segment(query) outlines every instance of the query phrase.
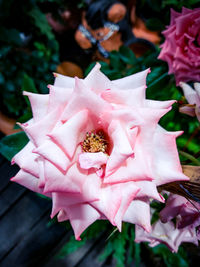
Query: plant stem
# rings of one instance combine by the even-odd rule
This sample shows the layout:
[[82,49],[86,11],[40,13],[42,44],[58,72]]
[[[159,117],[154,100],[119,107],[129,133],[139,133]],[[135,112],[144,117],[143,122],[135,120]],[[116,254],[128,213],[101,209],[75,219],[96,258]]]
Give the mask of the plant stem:
[[200,166],[200,161],[195,158],[195,157],[188,153],[183,151],[179,151],[179,154],[183,156],[193,162],[195,165]]

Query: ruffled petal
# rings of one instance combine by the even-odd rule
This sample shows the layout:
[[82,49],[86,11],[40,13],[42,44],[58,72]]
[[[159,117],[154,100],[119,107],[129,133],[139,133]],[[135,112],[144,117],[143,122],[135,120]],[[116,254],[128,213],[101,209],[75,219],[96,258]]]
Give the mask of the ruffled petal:
[[60,115],[60,110],[58,109],[60,108],[56,109],[50,113],[47,114],[44,118],[33,124],[30,124],[30,125],[27,123],[23,124],[19,124],[20,126],[25,132],[29,138],[34,144],[36,146],[42,145],[45,139],[47,134],[53,129],[57,122]]
[[66,76],[56,73],[54,73],[55,80],[54,82],[54,86],[58,87],[67,88],[65,89],[72,88],[73,88],[75,84],[75,82],[74,78]]
[[73,157],[75,150],[77,146],[80,141],[79,138],[80,134],[85,126],[87,122],[88,118],[88,111],[85,109],[78,112],[61,126],[60,127],[56,127],[49,135],[52,140],[59,146],[64,150],[67,155],[71,158]]
[[114,222],[120,232],[121,230],[122,220],[124,220],[124,215],[129,207],[133,200],[140,190],[140,188],[136,186],[136,184],[132,182],[127,182],[129,183],[123,183],[123,185],[121,185],[121,203],[116,215],[114,219]]
[[182,133],[183,132],[178,132],[172,133],[166,132],[159,130],[157,130],[155,134],[153,142],[154,144],[154,155],[153,168],[157,176],[155,180],[157,186],[163,184],[175,181],[188,180],[189,178],[182,173],[182,170],[176,145],[176,137]]
[[112,139],[113,144],[113,148],[110,156],[107,163],[106,168],[106,176],[109,176],[115,169],[119,168],[126,159],[134,155],[134,153],[128,139],[127,135],[118,121],[112,121],[109,127],[108,132],[110,136]]
[[101,168],[102,165],[106,164],[108,159],[108,155],[102,152],[97,152],[99,153],[82,153],[79,155],[79,159],[80,167],[84,169],[96,168],[97,169]]
[[44,163],[45,187],[44,188],[45,193],[46,192],[64,192],[79,193],[81,192],[81,188],[83,183],[86,178],[86,176],[79,172],[75,164],[70,167],[67,173],[62,172],[52,164],[50,162],[46,161]]
[[141,199],[133,200],[132,202],[129,206],[123,218],[123,222],[124,221],[141,226],[146,232],[150,232],[151,231],[150,216],[150,209],[149,202],[146,197],[145,199]]
[[37,177],[39,177],[39,173],[37,160],[38,156],[33,153],[32,152],[32,151],[35,147],[32,142],[29,141],[27,145],[19,152],[14,156],[11,162],[12,162],[13,165],[14,163],[18,164],[20,168],[29,173]]
[[21,185],[35,192],[42,194],[46,196],[51,197],[51,194],[49,193],[44,193],[43,189],[41,188],[39,188],[38,183],[39,179],[36,177],[22,170],[20,170],[16,175],[15,177],[11,178],[11,181],[16,182]]
[[112,82],[114,85],[120,89],[124,90],[129,89],[133,89],[147,85],[146,84],[146,79],[147,75],[150,71],[150,69],[147,69],[143,71],[137,73],[120,79],[114,80]]
[[133,107],[142,107],[144,104],[145,96],[146,86],[147,85],[143,86],[133,89],[119,90],[107,90],[101,93],[101,97],[105,100],[111,103],[123,105],[127,105]]
[[46,140],[43,144],[33,150],[33,152],[41,156],[52,163],[58,168],[63,171],[65,171],[69,168],[70,164],[70,161],[66,154],[54,143],[50,140]]
[[88,204],[80,204],[76,205],[68,206],[66,209],[67,213],[69,217],[70,222],[74,231],[75,237],[78,240],[80,240],[80,236],[85,229],[90,225],[100,218],[100,214],[98,211]]
[[63,121],[67,120],[75,114],[81,110],[86,109],[91,112],[91,117],[93,116],[100,117],[104,110],[110,110],[111,108],[110,104],[109,104],[97,95],[91,90],[86,87],[83,81],[77,78],[75,80],[75,87],[74,92],[69,103],[66,107],[62,115],[62,119]]
[[52,85],[48,85],[48,87],[50,91],[49,95],[48,112],[50,112],[54,110],[56,106],[58,106],[62,109],[66,106],[73,92],[73,89],[71,88],[67,88],[57,87]]
[[113,87],[112,83],[100,70],[101,65],[98,63],[97,62],[94,68],[93,68],[84,80],[85,85],[90,89],[94,91],[94,92],[98,94],[99,93],[107,89],[111,89]]

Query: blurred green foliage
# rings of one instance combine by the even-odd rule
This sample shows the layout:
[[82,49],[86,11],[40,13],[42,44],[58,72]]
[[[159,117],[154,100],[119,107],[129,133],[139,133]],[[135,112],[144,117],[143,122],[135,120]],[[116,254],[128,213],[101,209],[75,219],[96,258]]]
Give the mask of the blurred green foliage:
[[141,1],[137,1],[137,7],[136,11],[138,15],[144,19],[148,28],[153,31],[160,31],[165,29],[166,25],[169,25],[170,19],[170,8],[172,8],[177,11],[180,12],[182,8],[182,7],[191,8],[199,7],[199,0],[139,0]]
[[29,90],[32,91],[33,85],[36,89],[35,92],[46,93],[48,92],[46,85],[53,80],[52,72],[54,72],[59,61],[59,46],[46,19],[43,9],[45,10],[44,5],[45,3],[47,7],[50,2],[54,2],[58,5],[64,1],[36,0],[22,0],[18,1],[8,0],[0,1],[0,10],[3,10],[0,15],[0,69],[0,99],[1,111],[8,115],[16,118],[27,113],[27,105],[24,98],[22,95],[22,90],[24,90],[24,83],[29,79],[29,83],[32,83],[32,88],[26,86],[25,90]]

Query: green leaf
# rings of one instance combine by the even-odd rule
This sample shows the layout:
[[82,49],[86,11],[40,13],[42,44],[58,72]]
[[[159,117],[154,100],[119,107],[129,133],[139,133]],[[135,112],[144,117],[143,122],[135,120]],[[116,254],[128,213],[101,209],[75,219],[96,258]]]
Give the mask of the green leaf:
[[16,154],[28,143],[28,139],[25,133],[23,132],[19,132],[5,137],[0,140],[0,153],[10,161],[14,156]]
[[110,57],[110,64],[113,69],[117,69],[118,71],[123,70],[124,67],[120,59],[119,53],[116,51],[112,51],[110,54],[109,59]]
[[38,92],[35,86],[33,79],[31,78],[25,73],[23,79],[22,87],[22,91],[26,91],[34,93],[38,93]]
[[30,11],[27,13],[34,19],[35,25],[40,30],[42,34],[46,35],[49,40],[54,39],[54,35],[50,26],[47,21],[46,16],[42,13],[38,7],[35,7]]
[[121,46],[119,50],[119,55],[122,61],[127,64],[133,65],[137,63],[137,59],[135,55],[131,49],[125,46]]
[[165,30],[165,26],[160,19],[156,18],[151,18],[147,20],[146,23],[147,28],[153,31],[162,31],[164,28]]
[[0,40],[2,41],[10,44],[11,43],[17,46],[20,46],[22,43],[22,41],[20,37],[20,32],[18,30],[14,29],[7,29],[3,27],[0,27]]
[[178,251],[178,253],[173,253],[164,245],[162,244],[150,249],[153,253],[155,255],[157,255],[161,257],[164,261],[167,267],[175,267],[173,266],[180,267],[189,267],[188,261],[187,259],[187,255],[183,248],[180,247]]

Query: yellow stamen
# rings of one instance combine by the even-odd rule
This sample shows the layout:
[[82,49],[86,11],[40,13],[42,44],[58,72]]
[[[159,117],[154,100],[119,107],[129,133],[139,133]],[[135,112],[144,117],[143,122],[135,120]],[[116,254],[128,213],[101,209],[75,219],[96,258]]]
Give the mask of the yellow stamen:
[[86,136],[82,144],[82,148],[84,152],[88,152],[93,153],[101,152],[106,153],[108,148],[108,142],[106,141],[104,133],[102,131],[97,131],[99,132],[88,132],[87,131]]

